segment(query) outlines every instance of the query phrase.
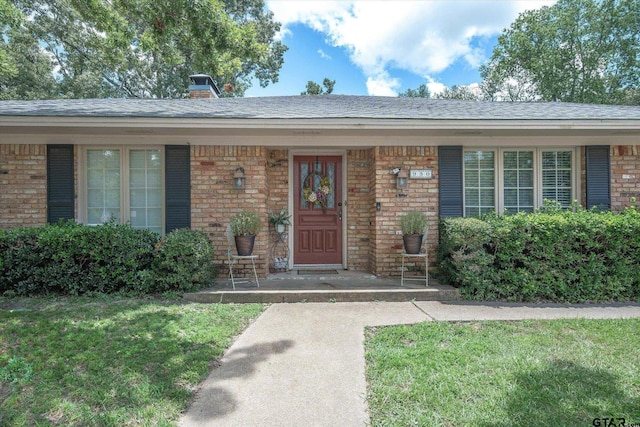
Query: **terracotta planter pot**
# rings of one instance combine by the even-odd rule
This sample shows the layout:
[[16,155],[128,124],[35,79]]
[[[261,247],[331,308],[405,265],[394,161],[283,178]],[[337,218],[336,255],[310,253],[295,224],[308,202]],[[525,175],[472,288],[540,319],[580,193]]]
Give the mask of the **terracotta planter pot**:
[[423,234],[414,234],[410,235],[404,235],[403,237],[405,252],[408,254],[419,254],[422,246]]
[[255,235],[250,235],[246,236],[235,236],[235,241],[237,252],[239,256],[248,256],[252,254],[253,249],[255,241]]

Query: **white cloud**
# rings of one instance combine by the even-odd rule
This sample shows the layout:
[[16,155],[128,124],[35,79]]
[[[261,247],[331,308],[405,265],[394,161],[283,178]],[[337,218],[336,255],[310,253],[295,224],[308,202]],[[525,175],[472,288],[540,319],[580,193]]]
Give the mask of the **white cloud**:
[[399,80],[395,78],[392,78],[384,71],[375,76],[370,76],[367,78],[366,85],[369,95],[376,96],[397,96],[397,90],[400,86]]
[[443,84],[439,82],[432,81],[426,84],[426,85],[432,97],[433,96],[439,94],[445,91],[446,85]]
[[330,55],[326,54],[322,49],[318,49],[317,52],[320,56],[322,58],[326,60],[330,60],[332,59]]
[[424,76],[440,73],[458,59],[466,61],[471,68],[476,68],[486,60],[483,52],[472,43],[475,39],[494,36],[507,26],[524,10],[538,8],[546,4],[552,4],[556,0],[516,1],[467,0],[451,1],[440,0],[428,1],[293,1],[271,0],[267,5],[273,12],[276,20],[282,23],[285,33],[289,24],[302,23],[326,35],[327,43],[347,50],[352,61],[360,68],[368,79],[367,88],[399,88],[399,82],[391,80],[385,74],[391,67],[406,70]]

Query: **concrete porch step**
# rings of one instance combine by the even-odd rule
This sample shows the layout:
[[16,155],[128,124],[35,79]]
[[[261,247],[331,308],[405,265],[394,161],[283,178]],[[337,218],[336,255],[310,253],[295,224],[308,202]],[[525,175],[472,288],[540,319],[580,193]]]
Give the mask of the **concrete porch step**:
[[287,303],[310,302],[356,302],[379,301],[443,301],[460,300],[459,289],[440,284],[433,278],[429,278],[429,287],[425,287],[423,283],[413,282],[400,286],[400,278],[389,278],[381,279],[371,275],[346,272],[337,274],[300,277],[295,273],[285,275],[272,275],[260,281],[260,288],[256,287],[255,283],[236,284],[236,290],[232,289],[230,281],[218,281],[214,287],[203,291],[185,294],[184,298],[190,301],[202,303]]

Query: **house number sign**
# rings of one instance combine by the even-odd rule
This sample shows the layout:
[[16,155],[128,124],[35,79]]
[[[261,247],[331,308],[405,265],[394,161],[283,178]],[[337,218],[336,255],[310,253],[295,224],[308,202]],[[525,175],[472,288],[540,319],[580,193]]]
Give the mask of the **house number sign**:
[[413,179],[431,179],[432,177],[432,170],[430,169],[411,169],[410,172],[410,178]]

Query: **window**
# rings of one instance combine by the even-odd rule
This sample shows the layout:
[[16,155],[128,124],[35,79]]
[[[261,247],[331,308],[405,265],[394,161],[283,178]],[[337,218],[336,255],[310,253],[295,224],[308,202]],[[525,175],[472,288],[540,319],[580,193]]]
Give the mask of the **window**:
[[465,198],[466,202],[465,207],[465,216],[479,216],[490,213],[495,210],[495,164],[493,151],[467,151],[464,155],[464,174],[465,178],[464,187]]
[[515,149],[506,148],[486,150],[464,150],[464,216],[479,216],[495,211],[503,213],[531,212],[542,204],[544,199],[557,201],[563,207],[569,207],[576,196],[576,182],[575,149]]
[[100,224],[112,218],[120,222],[128,222],[135,228],[149,229],[160,234],[163,228],[163,150],[156,148],[87,148],[84,152],[83,163],[84,180],[86,186],[80,201],[81,217],[86,224],[93,225]]

